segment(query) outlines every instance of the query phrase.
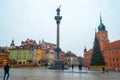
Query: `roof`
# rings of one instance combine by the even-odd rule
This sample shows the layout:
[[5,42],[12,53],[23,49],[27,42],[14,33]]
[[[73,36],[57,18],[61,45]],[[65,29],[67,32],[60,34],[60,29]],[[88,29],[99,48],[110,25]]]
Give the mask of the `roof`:
[[0,48],[0,53],[8,53],[8,50],[4,48]]
[[66,52],[65,56],[77,57],[75,54],[70,51]]
[[46,42],[45,41],[45,45],[51,45],[55,46],[57,45],[52,43]]
[[120,48],[120,40],[118,40],[107,44],[104,49],[105,50],[111,50]]

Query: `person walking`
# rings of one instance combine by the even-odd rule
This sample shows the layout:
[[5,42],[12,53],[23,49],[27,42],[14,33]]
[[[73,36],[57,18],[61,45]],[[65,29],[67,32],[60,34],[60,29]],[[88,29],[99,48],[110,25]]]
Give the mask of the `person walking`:
[[74,68],[74,67],[73,63],[72,66],[72,72]]
[[103,67],[102,70],[103,74],[105,71],[105,67]]
[[62,69],[64,72],[64,64],[62,64]]
[[[4,67],[4,75],[3,80],[8,80],[9,76],[9,68],[10,68],[8,64],[8,62]],[[6,76],[7,76],[7,77],[6,78]]]
[[79,71],[82,70],[82,65],[80,64],[78,65]]
[[47,68],[48,64],[46,62],[45,64],[45,68]]

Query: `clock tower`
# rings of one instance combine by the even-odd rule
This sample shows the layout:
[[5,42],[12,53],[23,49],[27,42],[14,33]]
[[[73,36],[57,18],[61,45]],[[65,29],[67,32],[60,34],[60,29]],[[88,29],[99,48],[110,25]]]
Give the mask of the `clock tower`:
[[102,51],[104,47],[108,42],[109,44],[108,36],[108,32],[105,28],[104,24],[102,22],[102,18],[100,14],[100,23],[98,27],[97,37],[98,37],[100,44],[101,49]]

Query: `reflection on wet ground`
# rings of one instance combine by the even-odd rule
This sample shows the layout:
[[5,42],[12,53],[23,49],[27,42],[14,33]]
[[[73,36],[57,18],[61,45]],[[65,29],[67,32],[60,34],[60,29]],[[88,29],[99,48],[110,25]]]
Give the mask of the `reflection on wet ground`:
[[[83,69],[82,71],[79,71],[78,68],[75,68],[73,72],[71,68],[68,70],[63,70],[65,71],[59,70],[50,70],[43,68],[11,68],[10,71],[10,75],[9,80],[120,80],[120,73],[116,72],[108,72],[102,73],[100,72],[90,71],[84,68]],[[3,76],[3,68],[0,68],[0,80],[2,80]]]

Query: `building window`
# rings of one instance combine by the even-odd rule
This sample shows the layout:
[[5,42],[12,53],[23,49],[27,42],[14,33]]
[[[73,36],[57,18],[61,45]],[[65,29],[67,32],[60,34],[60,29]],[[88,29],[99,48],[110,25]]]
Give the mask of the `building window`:
[[114,57],[113,60],[114,62]]
[[107,55],[106,58],[107,60]]
[[22,62],[19,62],[19,64],[22,64]]
[[114,65],[115,67],[115,64]]
[[116,55],[118,53],[117,49],[116,51]]
[[114,53],[114,51],[111,52]]
[[25,64],[25,62],[22,63]]
[[111,59],[110,57],[110,61],[111,63]]
[[118,57],[117,56],[116,61],[118,61]]
[[109,54],[110,56],[110,52],[109,50]]

